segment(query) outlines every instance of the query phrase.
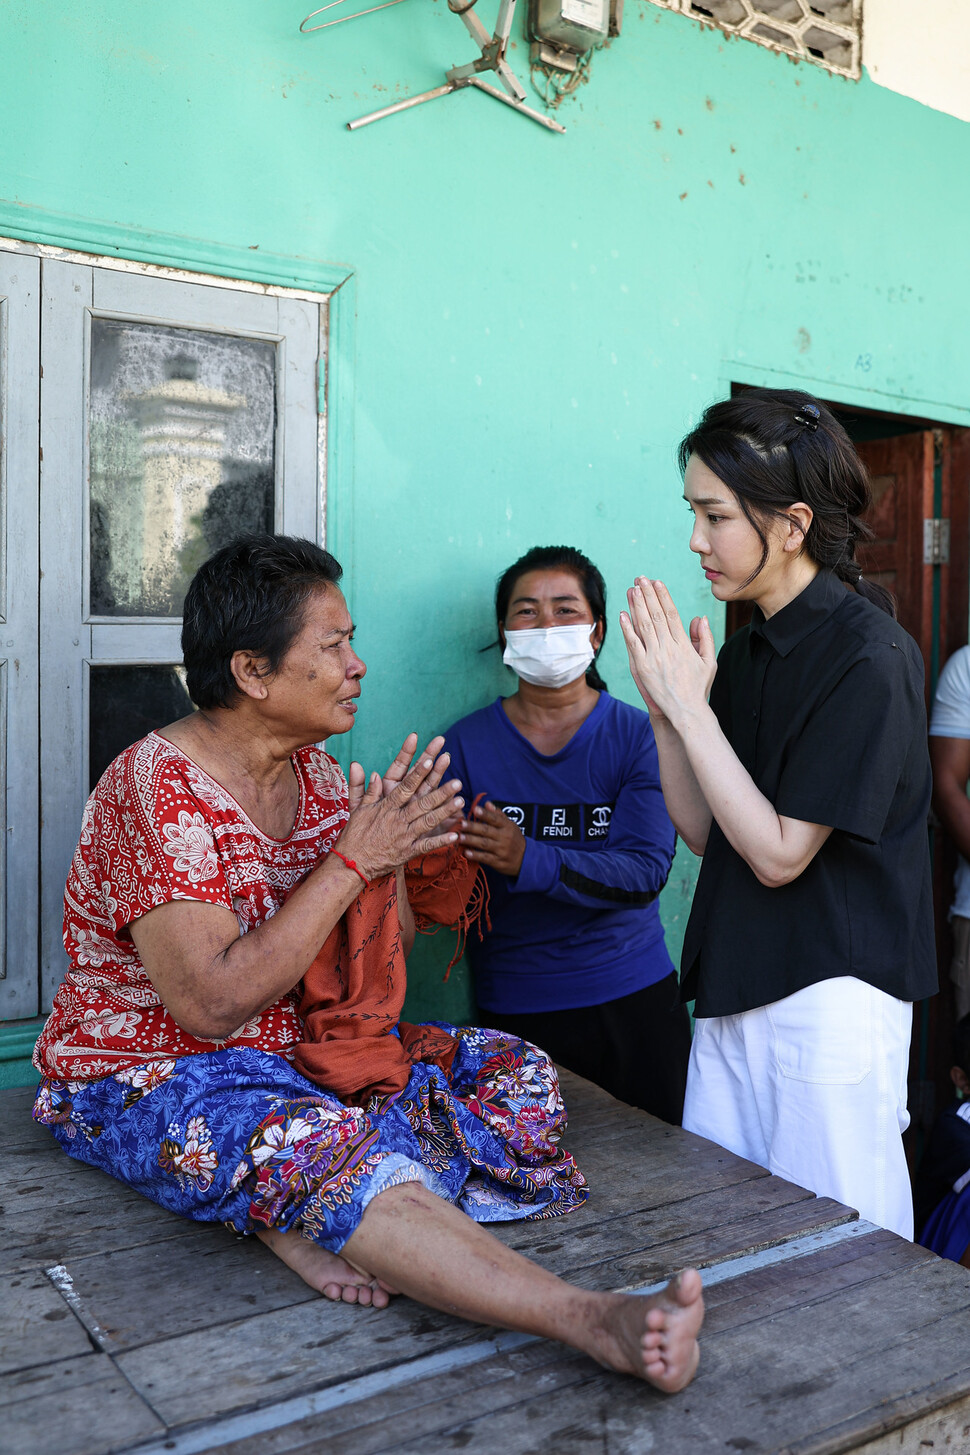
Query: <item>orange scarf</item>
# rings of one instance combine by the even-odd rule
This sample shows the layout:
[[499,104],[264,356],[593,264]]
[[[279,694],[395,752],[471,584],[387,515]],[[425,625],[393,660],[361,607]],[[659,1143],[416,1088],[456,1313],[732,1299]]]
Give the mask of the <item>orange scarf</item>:
[[[392,874],[365,887],[327,939],[304,976],[299,1011],[304,1021],[306,1039],[296,1047],[294,1062],[299,1072],[347,1102],[365,1106],[372,1095],[401,1092],[407,1084],[414,1062],[429,1062],[449,1070],[458,1046],[457,1038],[435,1027],[412,1025],[399,1020],[406,992],[406,969],[397,904],[396,877]],[[443,924],[459,930],[459,943],[447,971],[459,959],[469,927],[487,917],[488,890],[483,872],[452,845],[416,859],[404,869],[406,888],[418,930],[429,934]]]

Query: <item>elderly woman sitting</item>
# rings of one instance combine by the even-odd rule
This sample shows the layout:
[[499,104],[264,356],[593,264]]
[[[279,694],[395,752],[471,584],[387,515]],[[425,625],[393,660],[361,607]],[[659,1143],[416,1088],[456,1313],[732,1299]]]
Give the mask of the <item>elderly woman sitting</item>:
[[477,1321],[556,1338],[671,1392],[693,1376],[702,1308],[699,1276],[688,1270],[656,1298],[593,1293],[568,1285],[493,1239],[481,1223],[565,1213],[587,1197],[586,1182],[558,1143],[564,1111],[549,1059],[519,1039],[486,1030],[396,1025],[403,994],[402,957],[414,930],[402,869],[432,863],[469,875],[453,846],[463,803],[437,739],[415,763],[413,735],[383,780],[352,765],[349,788],[334,760],[313,744],[352,727],[364,673],[334,559],[309,541],[253,536],[226,547],[200,569],[186,598],[183,637],[188,687],[198,711],[133,745],[108,768],[88,802],[66,892],[64,938],[71,964],[34,1054],[43,1079],[34,1110],[70,1155],[99,1167],[173,1211],[256,1235],[309,1283],[328,1297],[383,1307],[393,1291]]

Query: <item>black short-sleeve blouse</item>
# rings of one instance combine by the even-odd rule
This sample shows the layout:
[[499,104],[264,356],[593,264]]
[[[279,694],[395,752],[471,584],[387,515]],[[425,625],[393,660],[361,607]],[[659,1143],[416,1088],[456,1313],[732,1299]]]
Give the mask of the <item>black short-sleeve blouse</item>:
[[703,860],[685,937],[682,965],[684,999],[696,998],[697,1016],[721,1016],[761,1007],[828,977],[854,976],[902,1000],[921,999],[937,990],[927,819],[931,791],[921,655],[914,641],[892,618],[823,570],[798,597],[767,621],[756,607],[751,625],[732,636],[721,650],[710,702],[724,733],[756,784],[781,815],[833,827],[833,832],[801,876],[782,888],[765,888],[713,822]]

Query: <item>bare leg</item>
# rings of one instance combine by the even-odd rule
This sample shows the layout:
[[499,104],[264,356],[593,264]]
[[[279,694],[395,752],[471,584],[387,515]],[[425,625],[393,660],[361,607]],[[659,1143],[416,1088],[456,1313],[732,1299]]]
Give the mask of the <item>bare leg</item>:
[[700,1276],[692,1269],[681,1274],[661,1294],[651,1297],[586,1291],[570,1285],[510,1249],[447,1202],[415,1182],[390,1188],[373,1198],[343,1251],[354,1267],[370,1270],[382,1283],[391,1284],[419,1302],[469,1320],[553,1338],[586,1352],[611,1369],[640,1376],[668,1393],[683,1388],[693,1376],[698,1360],[697,1336],[704,1315]]
[[328,1251],[296,1232],[286,1233],[271,1228],[257,1231],[257,1237],[308,1284],[331,1300],[383,1308],[387,1306],[390,1295],[400,1291],[368,1273],[356,1268],[344,1258]]

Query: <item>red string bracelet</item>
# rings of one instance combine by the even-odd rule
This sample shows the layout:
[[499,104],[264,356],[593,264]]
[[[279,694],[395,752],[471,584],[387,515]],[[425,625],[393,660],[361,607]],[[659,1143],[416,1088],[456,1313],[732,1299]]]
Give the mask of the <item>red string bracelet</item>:
[[358,866],[355,861],[347,857],[337,849],[332,847],[329,851],[335,855],[349,868],[358,875],[365,885],[369,887],[371,881],[365,876]]

